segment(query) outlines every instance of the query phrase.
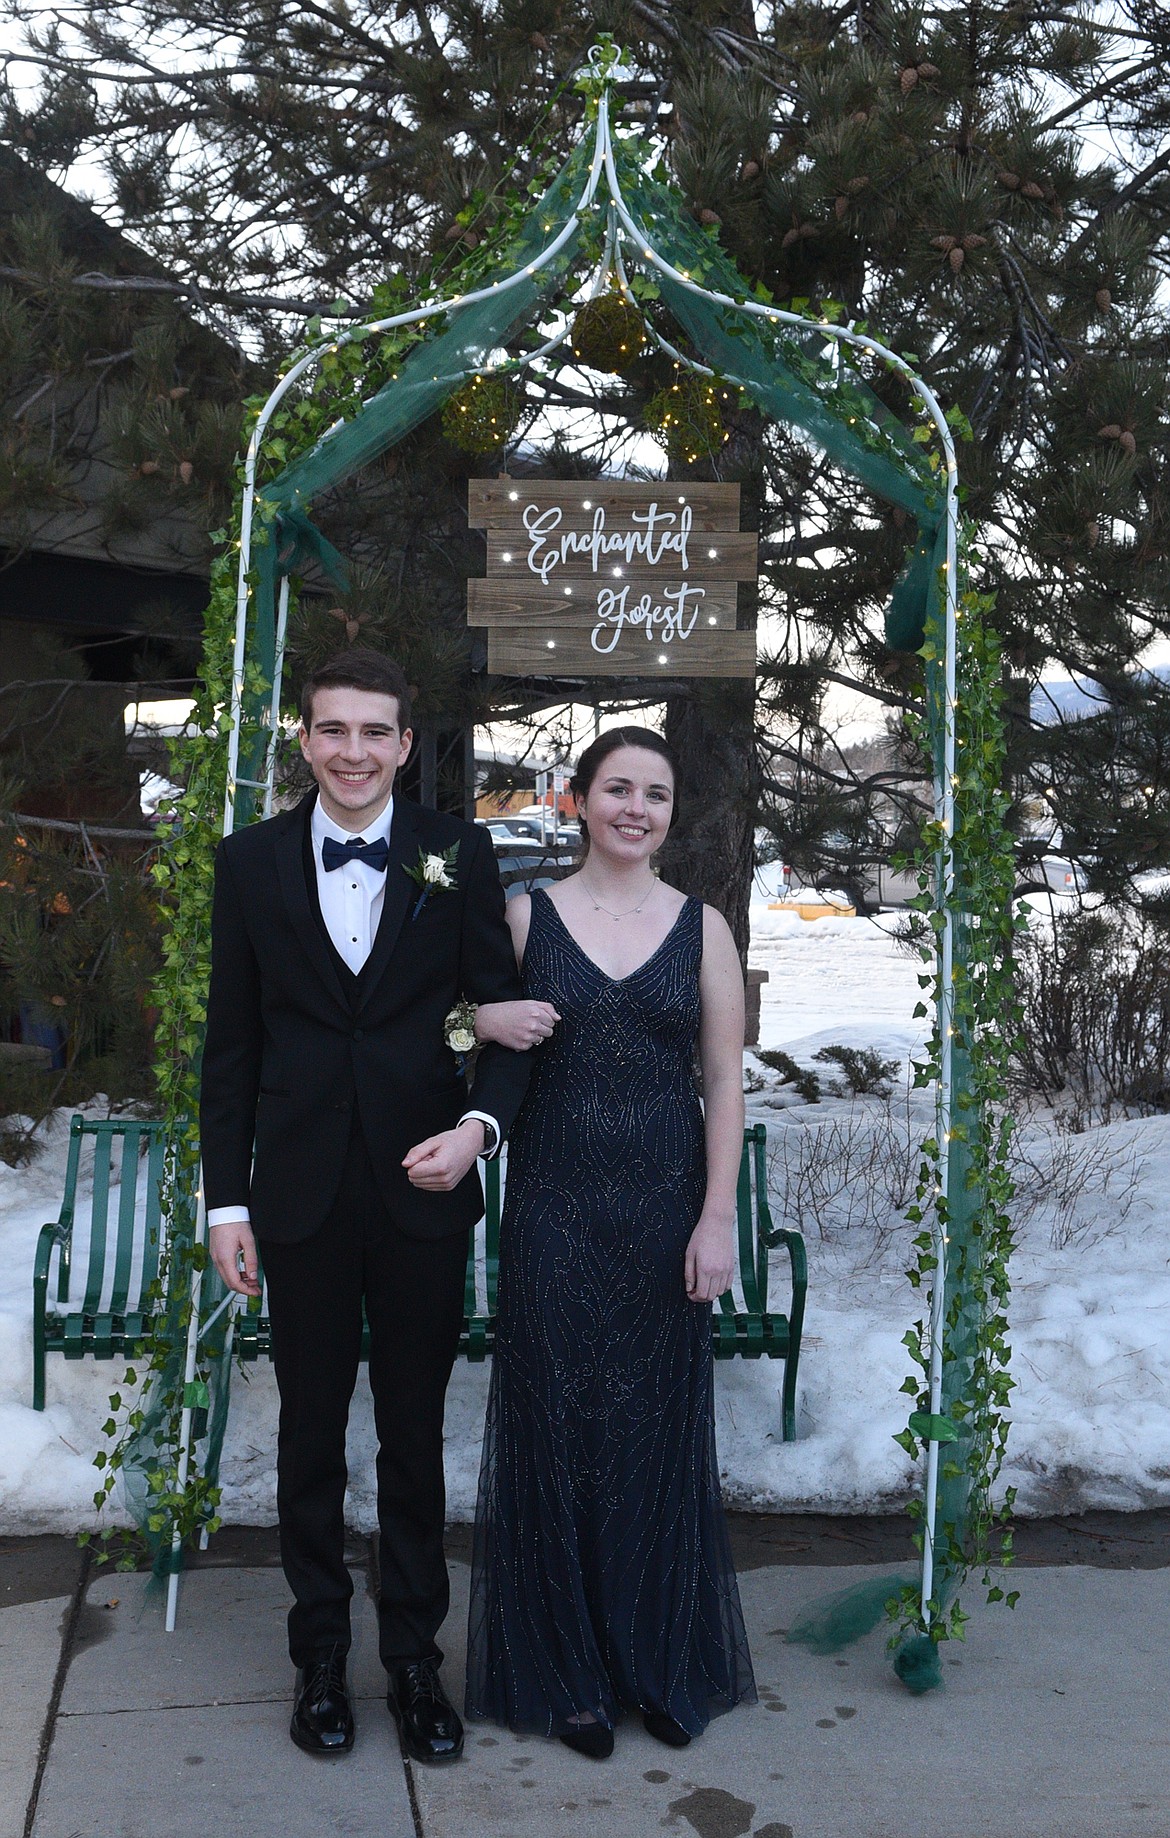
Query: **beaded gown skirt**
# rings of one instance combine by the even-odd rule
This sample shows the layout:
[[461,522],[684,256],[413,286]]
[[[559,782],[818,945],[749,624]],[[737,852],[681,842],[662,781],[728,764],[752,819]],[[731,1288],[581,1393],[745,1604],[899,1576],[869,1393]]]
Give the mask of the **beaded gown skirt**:
[[702,904],[689,899],[660,948],[628,978],[610,979],[577,945],[545,892],[536,892],[523,970],[527,995],[553,1003],[563,1019],[543,1048],[510,1142],[500,1253],[499,1309],[474,1539],[466,1712],[526,1731],[560,1735],[590,1717],[610,1726],[635,1707],[663,1712],[690,1733],[756,1691],[720,1496],[715,1449],[710,1307],[686,1299],[683,1256],[706,1192],[703,1124],[693,1071],[699,1016]]

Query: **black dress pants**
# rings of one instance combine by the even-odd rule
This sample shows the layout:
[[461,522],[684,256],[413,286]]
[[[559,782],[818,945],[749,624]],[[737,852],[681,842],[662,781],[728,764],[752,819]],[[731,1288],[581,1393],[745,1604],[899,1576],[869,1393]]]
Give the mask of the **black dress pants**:
[[261,1243],[280,1403],[277,1498],[283,1568],[295,1601],[288,1620],[290,1655],[298,1667],[350,1642],[349,1605],[353,1585],[344,1560],[345,1441],[349,1407],[359,1369],[363,1299],[370,1330],[369,1374],[379,1447],[376,1465],[380,1568],[379,1647],[386,1667],[441,1654],[435,1639],[450,1604],[444,1551],[445,1493],[443,1462],[444,1401],[462,1327],[467,1236],[419,1241],[397,1232],[376,1185],[362,1133],[356,1122],[337,1199],[324,1225],[308,1239],[294,1244]]

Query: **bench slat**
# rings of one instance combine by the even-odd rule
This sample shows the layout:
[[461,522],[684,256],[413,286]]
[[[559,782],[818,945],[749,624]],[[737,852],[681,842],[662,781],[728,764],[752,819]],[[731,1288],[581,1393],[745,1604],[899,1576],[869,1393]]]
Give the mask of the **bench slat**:
[[146,1299],[158,1275],[162,1236],[161,1205],[161,1184],[163,1176],[166,1139],[162,1129],[151,1133],[147,1158],[145,1225],[146,1234],[144,1250],[141,1295]]
[[114,1314],[123,1314],[128,1301],[130,1278],[134,1249],[134,1233],[141,1129],[128,1124],[122,1137],[120,1165],[120,1188],[113,1283],[110,1299],[110,1311]]
[[88,1312],[96,1312],[100,1307],[105,1271],[110,1173],[110,1157],[111,1147],[109,1133],[98,1126],[93,1126],[94,1144],[93,1191],[90,1212],[90,1240],[88,1270],[83,1308]]

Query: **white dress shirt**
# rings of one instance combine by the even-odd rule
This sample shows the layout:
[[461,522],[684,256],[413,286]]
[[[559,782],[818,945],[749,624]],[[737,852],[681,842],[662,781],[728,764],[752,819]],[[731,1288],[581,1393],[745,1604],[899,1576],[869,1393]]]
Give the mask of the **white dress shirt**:
[[[330,836],[343,845],[355,839],[354,833],[341,828],[324,811],[319,797],[312,810],[310,832],[320,908],[332,944],[354,974],[361,973],[372,948],[383,909],[387,875],[363,861],[354,859],[328,872],[324,869],[322,844]],[[390,840],[394,803],[392,794],[382,812],[359,832],[362,841]],[[244,1203],[208,1209],[207,1225],[250,1222],[250,1210]],[[480,1111],[467,1111],[459,1120],[477,1119],[495,1133],[490,1153],[497,1152],[501,1142],[497,1120]]]
[[[356,858],[327,873],[323,864],[323,841],[328,837],[343,845],[355,840],[354,833],[341,828],[326,814],[318,797],[311,814],[311,839],[320,907],[324,923],[334,947],[353,973],[359,973],[369,957],[382,913],[388,874]],[[360,836],[366,843],[389,839],[393,816],[394,801],[391,795],[382,813],[361,831]]]

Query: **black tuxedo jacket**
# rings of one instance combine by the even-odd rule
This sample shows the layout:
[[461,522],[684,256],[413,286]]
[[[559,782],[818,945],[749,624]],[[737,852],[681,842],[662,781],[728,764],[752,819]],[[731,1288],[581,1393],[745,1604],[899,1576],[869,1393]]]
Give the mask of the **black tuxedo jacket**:
[[[294,809],[229,835],[217,851],[212,926],[212,959],[202,1071],[201,1122],[204,1192],[208,1208],[247,1203],[258,1239],[296,1243],[321,1226],[338,1191],[356,1109],[381,1192],[397,1228],[416,1239],[465,1233],[483,1211],[476,1168],[449,1194],[413,1188],[400,1164],[412,1145],[453,1125],[468,1107],[493,1115],[506,1135],[517,1111],[529,1077],[529,1056],[489,1044],[480,1052],[471,1095],[442,1033],[445,1016],[457,1000],[511,1000],[522,994],[494,854],[486,830],[395,797],[383,911],[369,960],[356,979],[333,948],[321,920],[307,834],[315,791]],[[406,871],[425,853],[441,853],[458,844],[453,889],[433,891],[416,914],[419,888]]]

